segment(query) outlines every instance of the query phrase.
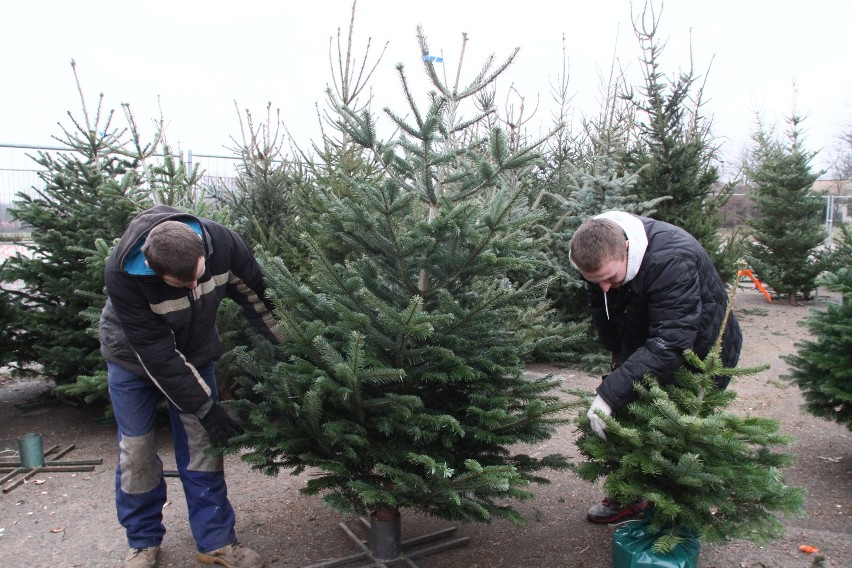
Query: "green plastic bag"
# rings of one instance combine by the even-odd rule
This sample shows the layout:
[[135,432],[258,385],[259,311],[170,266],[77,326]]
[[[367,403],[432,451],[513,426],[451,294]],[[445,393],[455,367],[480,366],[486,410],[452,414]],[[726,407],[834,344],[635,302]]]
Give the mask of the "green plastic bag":
[[640,521],[634,521],[617,528],[613,537],[613,545],[612,564],[613,568],[696,568],[700,549],[698,540],[694,538],[687,538],[669,554],[654,552],[651,548],[657,535],[647,532],[647,524]]

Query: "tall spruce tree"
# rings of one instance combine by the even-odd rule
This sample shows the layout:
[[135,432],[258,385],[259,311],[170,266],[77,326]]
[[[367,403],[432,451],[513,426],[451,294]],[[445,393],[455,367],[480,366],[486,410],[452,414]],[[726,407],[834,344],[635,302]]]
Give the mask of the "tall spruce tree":
[[[131,148],[127,130],[113,125],[114,112],[103,111],[103,95],[91,117],[84,102],[82,121],[69,114],[71,126],[55,139],[70,150],[54,153],[40,152],[33,158],[43,169],[38,173],[45,186],[33,188],[31,192],[19,192],[10,212],[14,218],[32,229],[31,255],[11,257],[2,267],[2,281],[21,280],[22,288],[9,292],[15,315],[8,324],[16,330],[15,370],[19,373],[40,373],[53,379],[59,384],[71,382],[80,374],[91,373],[102,361],[98,352],[98,341],[88,333],[89,322],[80,314],[90,306],[91,295],[102,294],[103,274],[88,266],[86,259],[97,238],[110,241],[121,233],[144,197],[139,187],[136,171],[141,156]],[[72,60],[72,66],[76,79],[76,68]]]
[[[237,159],[237,177],[229,183],[217,183],[210,189],[222,222],[237,231],[251,247],[261,247],[268,252],[283,259],[290,268],[304,264],[307,254],[299,244],[298,236],[307,220],[295,196],[307,182],[303,166],[285,156],[283,145],[285,140],[279,112],[273,112],[271,102],[266,106],[266,118],[258,123],[250,110],[245,110],[245,119],[240,115],[240,138],[232,149]],[[244,317],[238,304],[226,298],[220,306],[217,316],[217,324],[224,351],[223,355],[217,362],[217,381],[222,399],[234,398],[235,379],[241,372],[233,351],[238,346],[263,344],[255,336],[257,332]]]
[[286,156],[283,147],[284,139],[279,113],[272,111],[271,102],[266,109],[266,118],[259,124],[250,111],[245,110],[245,120],[240,119],[241,138],[232,149],[238,159],[236,177],[232,185],[220,184],[214,187],[214,196],[219,205],[226,209],[232,225],[249,244],[263,246],[265,250],[280,256],[286,255],[300,232],[300,213],[294,199],[294,194],[302,182],[304,174],[298,164]]
[[780,294],[785,295],[792,304],[800,293],[807,300],[816,286],[816,279],[830,260],[820,249],[827,236],[823,225],[824,199],[813,191],[813,186],[820,173],[812,170],[811,162],[816,153],[805,151],[800,128],[803,118],[793,113],[789,118],[786,144],[777,139],[760,125],[753,137],[755,143],[747,170],[750,183],[750,196],[756,207],[756,214],[749,222],[752,239],[747,248],[747,259],[759,278]]
[[710,120],[702,114],[704,86],[698,84],[699,77],[692,67],[668,79],[661,69],[660,59],[663,47],[657,36],[660,18],[654,11],[651,3],[647,3],[641,15],[634,23],[634,30],[643,51],[642,67],[645,83],[640,96],[629,95],[638,113],[635,145],[628,157],[628,163],[638,175],[635,191],[644,200],[667,196],[666,200],[657,205],[654,217],[681,227],[695,237],[708,252],[724,281],[733,279],[736,261],[741,254],[739,235],[735,234],[723,244],[719,232],[722,222],[720,208],[734,191],[734,184],[720,185],[716,156],[717,149],[712,137]]
[[829,303],[825,310],[814,310],[804,323],[815,339],[796,343],[797,353],[783,358],[791,367],[791,378],[799,386],[805,399],[804,408],[811,414],[844,424],[852,431],[852,262],[823,278],[820,283],[830,290],[843,294],[840,304]]
[[727,374],[735,379],[762,369],[727,369],[721,364],[721,337],[703,361],[692,350],[685,353],[686,364],[675,374],[675,383],[662,386],[654,377],[647,375],[642,383],[634,386],[639,397],[615,418],[601,415],[607,425],[607,440],[602,440],[592,432],[588,417],[583,412],[578,420],[581,433],[576,443],[587,461],[574,466],[578,476],[590,482],[605,476],[604,492],[622,502],[632,502],[641,498],[649,501],[648,531],[657,535],[652,550],[662,553],[670,552],[687,537],[710,542],[724,542],[733,538],[762,542],[781,535],[785,527],[775,513],[800,514],[804,498],[803,489],[787,486],[780,469],[791,464],[795,456],[773,451],[773,447],[791,443],[793,438],[780,434],[778,421],[756,416],[739,416],[725,410],[737,396],[731,388],[720,392],[715,386],[714,377]]
[[[329,38],[329,58],[331,81],[327,87],[325,108],[317,116],[321,137],[311,144],[313,152],[309,153],[299,147],[299,154],[308,173],[294,196],[302,224],[308,226],[314,225],[325,212],[326,202],[320,197],[329,190],[338,197],[347,195],[353,183],[381,183],[383,166],[377,156],[353,141],[346,128],[342,127],[340,109],[345,108],[350,113],[361,114],[371,112],[372,96],[369,83],[386,53],[387,41],[376,56],[371,56],[372,40],[368,38],[362,49],[355,45],[355,28],[357,1],[353,1],[349,26],[345,36],[338,27],[336,38]],[[346,243],[338,240],[332,235],[315,235],[328,255],[336,261],[345,258],[348,250]],[[300,250],[305,261],[310,255],[303,246]],[[291,268],[298,271],[302,269],[297,263],[291,263]]]
[[[467,86],[447,86],[440,80],[423,35],[418,31],[425,70],[433,86],[425,110],[417,105],[402,66],[397,67],[409,107],[407,116],[385,109],[400,134],[388,143],[379,139],[374,115],[340,107],[340,125],[349,139],[383,165],[381,180],[353,180],[344,194],[327,187],[321,194],[324,212],[303,239],[311,251],[310,274],[300,279],[279,259],[261,253],[260,258],[287,342],[270,359],[257,349],[244,355],[246,400],[240,401],[248,432],[236,442],[252,448],[243,458],[269,474],[290,467],[297,474],[310,467],[314,473],[303,492],[322,495],[325,502],[346,513],[371,513],[377,520],[398,517],[400,508],[410,507],[445,518],[484,521],[503,516],[519,523],[521,517],[506,498],[529,499],[529,484],[544,481],[539,470],[566,467],[562,455],[536,457],[515,452],[515,443],[548,439],[567,405],[554,394],[555,380],[523,378],[523,358],[534,329],[540,342],[548,339],[545,311],[540,307],[546,282],[514,282],[507,276],[510,271],[529,269],[538,241],[530,236],[531,218],[521,180],[536,156],[528,147],[512,154],[499,128],[482,137],[472,134],[483,115],[464,117],[465,102],[493,82],[513,60],[514,53],[494,70],[489,61]],[[334,241],[345,242],[346,257],[335,261],[323,246]]]

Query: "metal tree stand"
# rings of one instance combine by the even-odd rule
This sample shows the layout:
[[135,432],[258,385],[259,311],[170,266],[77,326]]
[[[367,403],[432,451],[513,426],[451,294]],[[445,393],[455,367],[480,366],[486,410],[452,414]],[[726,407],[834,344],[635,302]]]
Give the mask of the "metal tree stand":
[[[59,459],[74,449],[75,445],[71,445],[63,450],[60,450],[58,444],[43,452],[41,438],[38,434],[28,433],[19,440],[19,449],[20,461],[14,462],[0,462],[0,473],[7,473],[0,480],[0,487],[16,476],[22,476],[3,487],[2,493],[7,493],[41,472],[75,472],[92,471],[94,466],[102,463],[102,459],[92,460],[83,460],[63,461]],[[45,460],[45,456],[51,456],[49,460]]]
[[368,560],[370,564],[362,564],[357,568],[383,568],[403,563],[411,568],[419,568],[413,559],[437,553],[452,548],[463,546],[469,543],[470,537],[461,537],[423,548],[411,550],[421,545],[449,537],[455,533],[458,528],[452,527],[425,535],[401,541],[401,519],[398,515],[393,521],[369,521],[363,517],[358,518],[369,533],[370,547],[366,546],[365,541],[357,536],[345,523],[338,524],[362,551],[356,554],[303,567],[304,568],[329,568],[343,566],[358,561]]

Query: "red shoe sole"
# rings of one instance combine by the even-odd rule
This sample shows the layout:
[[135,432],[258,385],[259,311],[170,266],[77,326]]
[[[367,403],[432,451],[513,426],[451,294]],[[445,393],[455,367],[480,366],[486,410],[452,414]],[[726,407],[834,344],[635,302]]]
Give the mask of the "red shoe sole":
[[596,518],[594,519],[587,515],[587,520],[593,523],[602,524],[607,524],[627,517],[636,515],[646,509],[648,505],[647,501],[643,501],[642,503],[623,509],[617,513],[609,517],[603,518]]

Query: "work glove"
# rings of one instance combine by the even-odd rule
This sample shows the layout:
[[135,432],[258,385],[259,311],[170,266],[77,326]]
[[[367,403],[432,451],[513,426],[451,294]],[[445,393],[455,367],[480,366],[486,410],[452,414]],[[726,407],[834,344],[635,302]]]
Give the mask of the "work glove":
[[607,438],[605,433],[606,429],[606,425],[604,421],[595,411],[598,410],[607,416],[610,416],[612,412],[611,407],[604,401],[600,395],[597,395],[592,403],[587,415],[590,420],[593,432],[601,439],[606,440]]
[[230,438],[244,433],[242,426],[230,417],[226,410],[218,402],[214,402],[207,413],[200,420],[202,425],[207,432],[213,446],[226,446]]

